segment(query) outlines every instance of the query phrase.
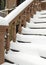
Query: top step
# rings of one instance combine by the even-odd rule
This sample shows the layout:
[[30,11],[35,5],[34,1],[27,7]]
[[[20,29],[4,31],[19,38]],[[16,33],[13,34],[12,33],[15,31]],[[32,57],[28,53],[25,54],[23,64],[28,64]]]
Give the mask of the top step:
[[37,14],[32,17],[34,18],[46,18],[46,15]]
[[36,14],[46,14],[46,10],[41,10],[43,11],[37,11]]
[[22,34],[31,35],[41,35],[46,36],[46,29],[31,29],[22,27],[22,31],[21,32]]
[[44,1],[40,1],[42,2],[46,2],[46,0],[42,0]]
[[46,18],[31,18],[33,19],[29,22],[33,21],[31,22],[38,23],[46,23]]
[[13,64],[6,62],[5,62],[2,64],[0,65],[15,65],[17,64]]
[[46,23],[42,23],[36,24],[32,22],[33,23],[29,22],[31,23],[26,22],[26,27],[32,28],[36,29],[34,28],[39,29],[46,29]]

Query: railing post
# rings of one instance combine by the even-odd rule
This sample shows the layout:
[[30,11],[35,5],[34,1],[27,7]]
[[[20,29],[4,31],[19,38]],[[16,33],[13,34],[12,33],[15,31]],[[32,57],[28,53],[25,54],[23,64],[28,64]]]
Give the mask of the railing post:
[[36,11],[40,11],[41,9],[41,4],[39,0],[34,0],[34,7]]
[[30,16],[33,17],[34,13],[34,8],[35,7],[31,6],[31,12]]
[[18,32],[20,35],[22,30],[21,25],[21,18],[20,16],[19,21]]
[[0,65],[3,63],[4,63],[4,39],[3,34],[4,33],[0,32]]
[[30,22],[30,7],[27,7],[26,12],[26,21],[29,22]]
[[12,31],[13,36],[12,34],[13,38],[13,42],[17,41],[16,40],[16,26],[14,21],[13,25],[13,29],[12,27],[13,33]]
[[12,39],[14,43],[16,40],[16,22],[15,24],[16,20],[15,21],[13,20],[9,25],[9,36],[10,40],[9,38],[10,42]]
[[10,42],[9,33],[9,29],[6,29],[5,38],[5,44],[6,54],[9,50],[10,46]]
[[21,17],[21,25],[25,27],[26,27],[26,11],[25,9]]
[[23,26],[26,27],[26,15],[24,13],[23,18],[22,22],[23,20]]
[[38,11],[41,11],[41,2],[39,1],[38,6],[38,8],[39,6]]
[[32,5],[34,12],[34,14],[36,14],[36,10],[37,11],[35,6],[35,2],[33,2],[33,7]]

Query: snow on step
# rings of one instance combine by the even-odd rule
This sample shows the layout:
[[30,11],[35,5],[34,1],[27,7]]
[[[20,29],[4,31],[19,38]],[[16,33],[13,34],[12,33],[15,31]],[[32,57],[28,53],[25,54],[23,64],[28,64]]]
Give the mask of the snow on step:
[[13,64],[5,62],[2,64],[0,65],[15,65],[17,64]]
[[34,18],[46,18],[46,15],[41,15],[37,14],[32,17]]
[[42,36],[32,35],[26,35],[18,34],[17,32],[16,39],[16,40],[24,43],[24,42],[27,43],[34,42],[38,42],[43,43],[41,42],[46,42],[46,36]]
[[46,23],[42,23],[36,24],[32,22],[33,23],[29,22],[31,23],[26,22],[26,27],[33,28],[46,28]]
[[38,23],[46,23],[46,18],[34,18],[30,21],[31,23],[31,21],[35,23],[35,22]]
[[8,54],[5,54],[5,58],[10,61],[16,63],[18,65],[18,64],[21,65],[46,65],[46,60],[41,58],[39,55],[25,54],[27,53],[15,52],[9,51]]
[[46,12],[46,10],[42,10],[40,11],[36,11],[36,14],[45,14]]
[[42,2],[46,2],[46,0],[42,0],[44,1],[40,1]]
[[44,43],[45,42],[39,43],[41,42],[37,43],[39,42],[35,43],[37,42],[27,43],[21,43],[23,42],[20,43],[16,41],[17,42],[11,42],[10,45],[10,49],[17,50],[20,52],[26,53],[29,54],[38,55],[46,57],[46,42]]
[[37,55],[38,54],[37,49],[32,47],[33,46],[35,46],[33,44],[29,43],[24,43],[20,42],[20,43],[16,41],[17,42],[11,42],[10,45],[10,49],[15,50],[14,52],[16,52],[17,49],[20,53],[21,52],[29,54]]
[[28,27],[26,28],[22,27],[22,32],[20,33],[25,34],[32,34],[30,35],[35,34],[38,35],[36,34],[46,35],[46,29],[29,29]]

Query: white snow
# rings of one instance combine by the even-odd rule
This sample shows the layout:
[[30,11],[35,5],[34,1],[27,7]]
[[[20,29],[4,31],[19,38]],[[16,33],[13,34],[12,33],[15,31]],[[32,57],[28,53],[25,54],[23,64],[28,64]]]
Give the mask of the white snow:
[[17,50],[20,52],[28,54],[38,55],[37,49],[34,48],[36,47],[32,48],[33,45],[30,43],[21,43],[17,42],[13,42],[11,43],[10,44],[10,49]]
[[26,53],[27,54],[38,55],[46,57],[46,42],[44,43],[45,42],[40,43],[42,42],[38,42],[26,43],[21,43],[23,42],[20,43],[16,41],[17,42],[11,42],[10,45],[10,49],[17,50],[20,52]]
[[43,43],[41,42],[45,43],[46,41],[46,36],[42,36],[34,35],[27,35],[17,34],[16,37],[17,35],[16,40],[18,41],[27,42],[25,43],[29,42],[27,43],[33,42],[37,43],[38,42]]
[[5,56],[6,59],[15,63],[18,65],[18,64],[21,65],[46,65],[46,60],[41,58],[38,54],[38,56],[36,55],[28,54],[19,52],[15,52],[9,51],[7,55],[6,53]]
[[6,23],[4,18],[0,16],[0,25],[6,26],[5,25],[7,26],[7,21]]

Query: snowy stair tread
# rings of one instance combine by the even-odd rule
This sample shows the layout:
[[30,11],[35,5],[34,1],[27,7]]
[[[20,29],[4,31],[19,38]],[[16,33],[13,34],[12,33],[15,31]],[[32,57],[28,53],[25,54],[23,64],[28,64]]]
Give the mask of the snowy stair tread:
[[[23,43],[13,42],[11,42],[10,47],[10,49],[16,50],[16,49],[20,51],[21,52],[29,54],[37,55],[38,54],[41,56],[46,57],[46,43],[44,42],[40,43],[42,42],[36,42],[38,43],[33,42],[30,44],[29,42],[28,44],[26,43],[27,44]],[[14,52],[16,52],[15,50]],[[42,45],[41,46],[41,44],[42,44]]]
[[31,35],[29,34],[34,35],[32,34],[39,35],[46,35],[46,29],[31,29],[22,27],[22,32],[20,33],[24,34],[28,34]]
[[41,29],[46,28],[46,23],[41,23],[37,24],[33,23],[29,22],[31,23],[26,22],[26,27],[33,28],[40,28],[38,29],[43,28]]
[[[35,65],[46,65],[46,60],[42,58],[38,55],[26,54],[27,53],[16,52],[18,53],[10,51],[9,50],[8,54],[5,54],[5,58],[10,61],[16,63],[18,65],[18,64],[21,65],[32,65],[30,64]],[[14,55],[13,56],[13,54],[14,54]],[[37,62],[36,63],[36,61],[37,61]]]
[[[39,23],[46,23],[46,18],[34,18],[33,17],[32,22],[36,23],[34,22]],[[30,22],[31,22],[31,21],[30,20]]]
[[46,15],[43,15],[37,14],[32,17],[34,18],[46,18]]
[[28,43],[26,44],[33,42],[37,43],[38,42],[43,43],[41,42],[46,42],[46,36],[42,36],[32,35],[27,35],[17,34],[16,37],[17,42],[18,41]]
[[37,11],[36,14],[45,14],[46,12],[46,10],[40,10],[42,11]]
[[42,2],[46,2],[46,0],[42,0],[44,1],[40,1]]

